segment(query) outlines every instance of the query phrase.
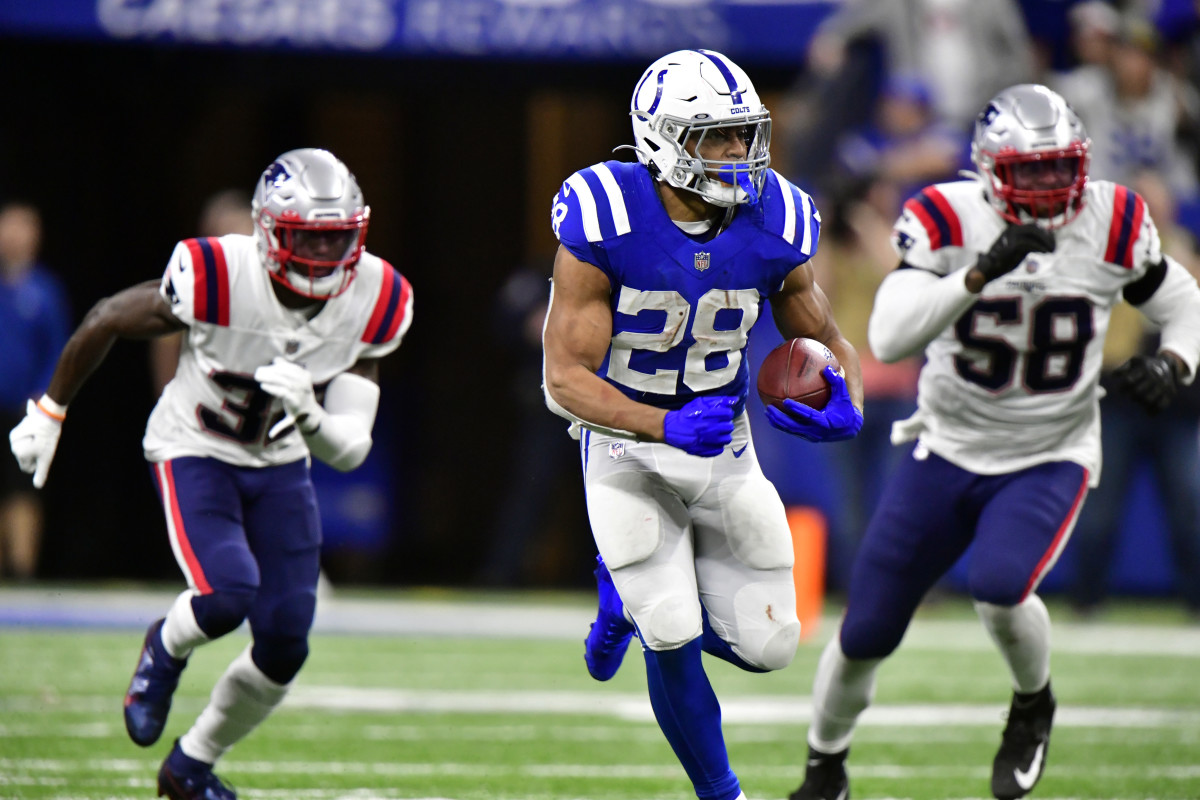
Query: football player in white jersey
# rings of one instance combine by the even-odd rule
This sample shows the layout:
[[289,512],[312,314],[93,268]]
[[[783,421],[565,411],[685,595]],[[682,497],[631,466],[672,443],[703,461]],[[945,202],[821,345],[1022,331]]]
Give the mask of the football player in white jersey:
[[175,743],[158,773],[158,793],[174,800],[232,800],[236,795],[213,774],[213,763],[279,705],[308,653],[307,638],[315,611],[321,533],[309,467],[311,455],[341,470],[355,469],[368,455],[379,396],[378,360],[398,347],[412,320],[412,290],[391,264],[363,250],[370,215],[355,177],[331,152],[312,148],[285,152],[262,173],[253,200],[254,234],[181,240],[160,279],[137,284],[97,303],[65,346],[47,391],[9,435],[13,453],[39,489],[45,483],[69,404],[118,338],[144,339],[185,331],[178,367],[150,416],[143,444],[164,508],[171,547],[189,586],[148,630],[124,703],[125,726],[134,743],[149,747],[161,737],[178,680],[192,650],[249,622],[253,641],[220,678],[198,720]]
[[810,197],[768,168],[770,119],[745,72],[719,52],[695,50],[670,53],[649,66],[634,90],[631,107],[638,162],[610,161],[581,170],[567,178],[553,204],[552,223],[560,242],[544,336],[546,397],[550,408],[567,419],[580,439],[589,518],[601,561],[596,571],[600,600],[598,616],[586,640],[585,661],[593,678],[606,681],[617,671],[634,631],[643,643],[649,693],[656,718],[701,800],[734,800],[743,794],[724,747],[719,706],[702,664],[701,650],[755,672],[784,668],[794,656],[801,628],[795,610],[792,545],[783,504],[757,463],[745,408],[749,375],[744,355],[749,333],[768,297],[777,326],[788,337],[808,336],[825,342],[846,370],[845,378],[828,370],[833,396],[822,412],[791,403],[790,413],[769,407],[772,425],[815,441],[835,441],[856,435],[861,426],[861,380],[856,352],[840,333],[808,261],[816,251],[820,221]]
[[1141,197],[1122,186],[1087,179],[1089,141],[1079,119],[1060,96],[1041,86],[1024,84],[1000,92],[977,118],[973,141],[974,179],[930,186],[908,201],[891,237],[902,261],[878,289],[868,331],[872,350],[884,362],[924,353],[916,415],[892,428],[895,444],[916,440],[910,456],[891,477],[859,548],[839,631],[823,652],[815,678],[806,778],[790,800],[836,800],[849,796],[845,762],[856,721],[873,696],[876,667],[897,647],[924,593],[973,545],[967,587],[980,617],[1011,672],[1014,695],[992,771],[991,791],[1000,800],[1026,796],[1044,773],[1055,702],[1050,683],[1049,615],[1035,591],[1066,545],[1089,488],[1100,480],[1099,377],[1102,349],[1112,306],[1124,299],[1162,327],[1162,349],[1152,357],[1136,356],[1120,368],[1121,387],[1153,412],[1169,404],[1179,384],[1193,381],[1200,354],[1200,288],[1185,269],[1161,252],[1158,234]]

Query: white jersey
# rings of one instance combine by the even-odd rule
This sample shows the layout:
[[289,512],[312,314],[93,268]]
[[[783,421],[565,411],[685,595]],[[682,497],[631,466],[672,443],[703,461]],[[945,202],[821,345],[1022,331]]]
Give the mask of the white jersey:
[[159,288],[177,318],[187,325],[177,371],[164,390],[149,419],[143,445],[147,460],[158,461],[185,456],[211,457],[238,466],[259,467],[291,462],[308,457],[307,446],[293,425],[272,440],[267,433],[283,416],[282,402],[262,390],[252,376],[256,369],[282,356],[309,369],[320,400],[324,385],[361,359],[381,357],[397,349],[412,320],[412,292],[409,283],[388,263],[365,251],[356,267],[356,275],[346,292],[329,300],[313,318],[284,307],[273,293],[273,280],[259,258],[254,237],[235,234],[218,238],[192,239],[177,243]]
[[1098,484],[1101,461],[1099,437],[1099,381],[1103,345],[1112,308],[1129,288],[1129,297],[1150,319],[1164,325],[1163,347],[1180,354],[1193,376],[1200,353],[1200,289],[1184,269],[1161,253],[1158,233],[1141,197],[1125,187],[1102,181],[1088,182],[1083,209],[1072,221],[1057,230],[1054,253],[1031,253],[1015,270],[988,283],[979,295],[971,295],[963,284],[964,271],[988,250],[1007,224],[988,203],[978,182],[962,181],[931,186],[907,202],[891,238],[907,267],[890,274],[880,288],[872,314],[871,346],[883,361],[924,350],[926,361],[919,378],[917,416],[897,425],[892,438],[898,442],[918,437],[921,445],[961,467],[982,474],[1006,473],[1049,461],[1070,460],[1088,469],[1092,486]]

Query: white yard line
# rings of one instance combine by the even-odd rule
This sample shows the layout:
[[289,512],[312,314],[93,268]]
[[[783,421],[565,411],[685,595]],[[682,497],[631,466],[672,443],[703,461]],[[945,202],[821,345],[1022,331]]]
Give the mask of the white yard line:
[[[595,613],[589,606],[509,601],[496,598],[437,600],[400,596],[382,599],[358,599],[335,593],[319,599],[315,630],[319,633],[494,637],[567,640],[582,640]],[[176,594],[160,590],[98,590],[36,586],[32,587],[0,587],[0,625],[36,628],[73,627],[143,628],[166,611]],[[1200,626],[1115,624],[1055,620],[1054,651],[1090,654],[1148,654],[1190,657],[1200,656]],[[923,650],[989,651],[995,648],[979,623],[973,619],[927,620],[919,614],[905,637],[902,647]],[[829,607],[816,632],[803,646],[820,646],[836,629],[840,608]]]
[[[599,692],[461,691],[366,689],[352,687],[297,685],[284,702],[291,708],[362,711],[490,714],[495,713],[588,714],[642,722],[653,722],[654,718],[647,696],[640,694]],[[997,705],[973,704],[906,704],[898,705],[873,705],[861,716],[861,727],[882,726],[923,727],[993,725],[1001,724],[1003,708]],[[1056,726],[1098,728],[1200,727],[1200,711],[1168,709],[1070,706],[1061,708],[1055,718]],[[811,702],[809,697],[791,697],[741,695],[722,700],[722,720],[727,724],[807,724],[811,718]]]
[[[317,761],[310,760],[244,761],[232,757],[222,762],[224,770],[231,773],[262,775],[364,775],[399,778],[441,776],[479,778],[522,777],[551,779],[572,778],[627,780],[632,779],[658,780],[679,778],[680,770],[677,764],[572,764],[568,763],[491,765],[472,763]],[[141,775],[157,769],[159,761],[148,759],[18,759],[0,758],[0,768],[5,776],[0,782],[0,786],[20,782],[37,782],[54,786],[59,780],[55,775],[81,772],[116,775]],[[1127,779],[1131,777],[1168,781],[1185,781],[1200,778],[1200,765],[1174,766],[1098,766],[1057,764],[1054,768],[1054,775],[1067,778],[1090,777],[1108,779]],[[894,764],[854,765],[854,776],[907,780],[957,778],[975,778],[988,773],[989,765],[960,765],[956,764],[909,766]],[[762,765],[743,765],[740,771],[753,773],[757,778],[784,779],[798,776],[799,766]]]

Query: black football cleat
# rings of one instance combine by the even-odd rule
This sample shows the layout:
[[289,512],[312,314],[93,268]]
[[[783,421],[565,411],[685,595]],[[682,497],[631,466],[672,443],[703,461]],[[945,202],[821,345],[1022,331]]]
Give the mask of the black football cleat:
[[800,787],[789,795],[789,800],[849,800],[850,796],[848,778],[845,767],[848,749],[830,754],[822,753],[809,746],[808,756],[804,781]]
[[994,759],[991,786],[993,795],[1000,800],[1015,800],[1029,794],[1040,779],[1044,771],[1056,702],[1049,683],[1042,691],[1028,695],[1014,694],[1008,715],[1007,723],[1002,735],[1002,743]]
[[184,754],[176,740],[173,749],[161,766],[157,780],[157,797],[166,797],[170,800],[237,800],[237,794],[228,787],[212,772],[211,765],[191,758]]
[[137,665],[124,699],[124,716],[127,732],[133,742],[144,747],[154,744],[160,737],[164,729],[174,693],[187,660],[174,658],[168,654],[162,642],[160,633],[165,619],[159,619],[151,625],[147,632]]
[[589,674],[598,681],[607,681],[615,675],[621,664],[635,628],[625,617],[623,604],[616,590],[611,577],[601,557],[597,556],[597,567],[594,572],[597,581],[598,601],[598,613],[585,640],[585,661]]

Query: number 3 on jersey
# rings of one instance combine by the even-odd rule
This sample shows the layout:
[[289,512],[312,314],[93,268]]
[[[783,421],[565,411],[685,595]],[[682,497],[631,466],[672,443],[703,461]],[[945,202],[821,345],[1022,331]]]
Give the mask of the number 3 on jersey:
[[[736,377],[750,330],[758,319],[760,295],[756,289],[729,290],[712,288],[697,300],[690,331],[693,342],[687,349],[682,379],[683,386],[694,392],[709,391],[728,384]],[[678,369],[657,369],[652,373],[633,368],[630,363],[634,350],[664,354],[681,344],[688,336],[688,322],[693,310],[691,304],[678,291],[641,291],[622,285],[617,305],[617,314],[635,316],[645,312],[658,312],[665,315],[661,330],[620,330],[613,336],[608,371],[609,378],[636,391],[667,395],[676,394],[680,375]],[[709,367],[717,354],[727,355],[722,366]]]

